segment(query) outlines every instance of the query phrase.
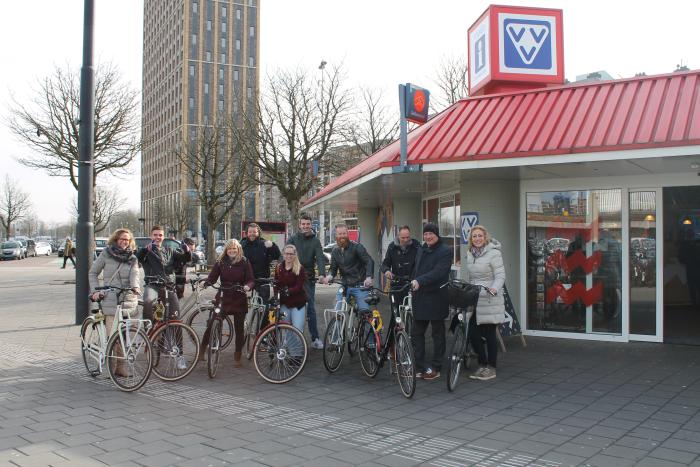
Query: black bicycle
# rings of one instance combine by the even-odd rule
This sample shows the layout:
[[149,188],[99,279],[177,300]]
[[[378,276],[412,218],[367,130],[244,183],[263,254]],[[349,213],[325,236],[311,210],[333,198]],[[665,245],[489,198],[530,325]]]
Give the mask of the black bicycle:
[[402,394],[410,399],[415,393],[415,361],[413,348],[409,337],[404,328],[404,323],[400,313],[399,304],[394,301],[394,295],[403,293],[411,284],[404,281],[393,281],[389,294],[392,298],[390,321],[383,339],[380,331],[383,326],[381,322],[381,316],[377,307],[380,301],[380,290],[373,287],[365,300],[372,308],[372,312],[362,314],[359,335],[359,353],[361,366],[365,374],[372,378],[376,377],[380,369],[388,359],[392,360]]
[[[226,321],[227,316],[221,313],[220,301],[216,301],[213,307],[209,308],[209,314],[204,335],[208,336],[206,352],[208,377],[214,378],[216,374],[219,362],[220,353],[225,348],[226,340],[230,341],[229,336],[224,336],[224,329]],[[217,286],[214,284],[209,284],[205,283],[205,286],[210,286],[217,290],[231,290],[246,293],[244,287],[239,284],[235,284],[228,286]]]
[[471,284],[454,278],[446,284],[449,292],[449,301],[450,307],[456,310],[449,329],[454,332],[455,336],[451,351],[448,357],[446,382],[449,392],[456,388],[462,365],[469,370],[474,353],[470,350],[469,333],[469,323],[478,303],[479,295],[482,289],[486,290],[488,294],[492,295],[488,288],[482,285]]

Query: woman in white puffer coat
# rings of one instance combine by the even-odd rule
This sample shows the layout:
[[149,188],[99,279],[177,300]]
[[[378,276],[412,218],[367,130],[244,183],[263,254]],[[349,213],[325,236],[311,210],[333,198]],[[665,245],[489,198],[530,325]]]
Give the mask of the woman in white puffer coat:
[[[472,315],[470,322],[470,340],[474,349],[478,353],[479,368],[469,377],[480,380],[488,380],[496,377],[496,371],[498,344],[496,333],[496,327],[504,321],[505,311],[503,288],[505,281],[505,270],[499,242],[491,238],[486,228],[478,224],[472,228],[470,233],[466,264],[467,282],[484,286],[490,290],[481,290],[475,314]],[[483,343],[482,337],[486,340],[486,350]]]

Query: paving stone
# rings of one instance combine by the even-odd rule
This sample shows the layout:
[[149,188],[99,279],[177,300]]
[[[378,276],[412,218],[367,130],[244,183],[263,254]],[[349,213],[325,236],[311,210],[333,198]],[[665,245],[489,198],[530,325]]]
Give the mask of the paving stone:
[[578,456],[585,458],[591,457],[599,452],[600,452],[601,448],[594,446],[586,445],[578,443],[572,441],[560,445],[554,448],[556,452]]
[[596,455],[586,460],[585,463],[586,466],[614,467],[625,467],[632,466],[636,465],[634,461],[617,457],[608,456],[603,454],[596,454]]
[[181,462],[187,460],[186,458],[174,454],[169,452],[163,452],[138,459],[138,463],[143,465],[156,467],[173,465]]
[[680,463],[664,460],[657,458],[647,457],[634,464],[638,467],[684,467],[688,465],[684,463]]
[[656,459],[663,459],[663,460],[686,464],[694,460],[698,453],[692,453],[684,451],[677,450],[664,447],[660,447],[653,450],[649,453],[649,456]]
[[606,448],[602,452],[602,454],[610,456],[623,458],[633,460],[635,461],[641,459],[650,452],[646,449],[632,448],[626,446],[618,445],[613,445]]
[[662,443],[662,447],[695,453],[700,453],[700,443],[682,440],[671,437]]

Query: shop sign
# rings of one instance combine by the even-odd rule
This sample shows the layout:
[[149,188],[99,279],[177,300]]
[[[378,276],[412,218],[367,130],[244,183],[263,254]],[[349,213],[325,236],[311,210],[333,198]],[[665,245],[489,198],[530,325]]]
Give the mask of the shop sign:
[[461,244],[468,244],[469,237],[472,227],[479,224],[479,216],[478,212],[464,212],[461,216]]

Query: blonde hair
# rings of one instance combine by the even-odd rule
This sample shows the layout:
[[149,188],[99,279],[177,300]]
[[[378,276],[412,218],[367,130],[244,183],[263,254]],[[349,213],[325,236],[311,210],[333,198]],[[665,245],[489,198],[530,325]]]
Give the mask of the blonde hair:
[[129,229],[121,228],[113,232],[108,241],[108,245],[116,245],[119,237],[124,233],[128,234],[130,238],[128,248],[132,250],[136,250],[136,246],[133,234]]
[[235,248],[237,253],[232,259],[232,263],[238,263],[243,257],[243,252],[241,244],[235,239],[230,239],[225,245],[221,253],[217,259],[218,262],[222,262],[227,256],[227,251],[232,248]]
[[[298,258],[297,250],[295,246],[290,244],[291,245],[286,245],[283,249],[283,254],[287,250],[293,250],[294,255],[292,262],[292,271],[295,275],[299,275],[301,268],[301,264]],[[285,261],[280,262],[278,267],[281,268],[285,267]]]
[[484,245],[485,245],[491,242],[491,237],[489,233],[485,227],[481,225],[477,225],[473,227],[472,226],[469,236],[468,246],[471,250],[472,246],[472,232],[475,230],[480,230],[483,232],[485,240]]

